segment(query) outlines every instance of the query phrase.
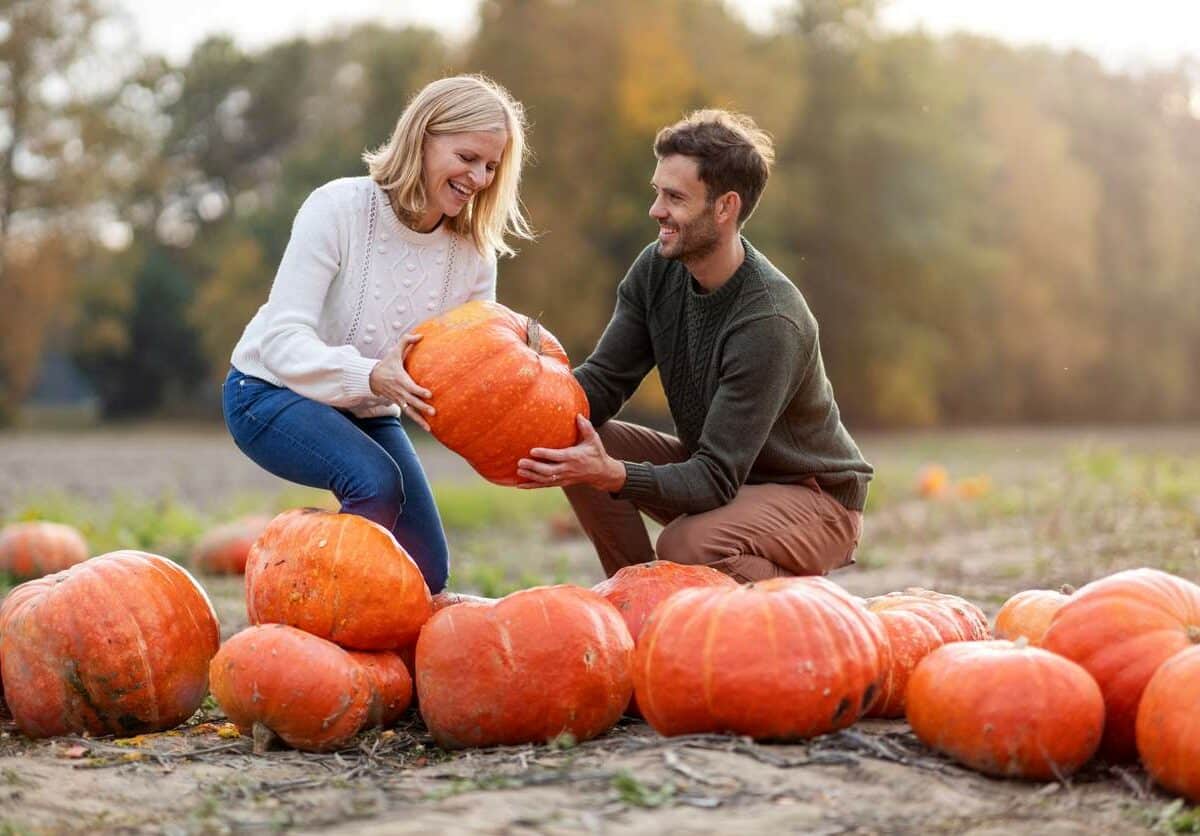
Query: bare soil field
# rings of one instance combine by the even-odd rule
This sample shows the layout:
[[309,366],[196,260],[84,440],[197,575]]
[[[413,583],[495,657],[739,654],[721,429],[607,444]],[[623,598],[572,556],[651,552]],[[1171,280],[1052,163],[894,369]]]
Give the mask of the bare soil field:
[[[319,832],[340,833],[683,833],[730,832],[1027,834],[1200,832],[1200,815],[1155,787],[1138,766],[1093,763],[1068,781],[1042,784],[990,779],[965,769],[923,747],[901,721],[864,721],[845,731],[801,743],[775,745],[711,735],[664,739],[643,723],[627,720],[598,740],[571,746],[520,746],[450,753],[433,744],[414,710],[394,730],[365,732],[345,751],[320,756],[283,750],[256,756],[210,701],[188,724],[174,731],[124,740],[77,738],[31,741],[0,715],[0,834],[58,832],[167,833]],[[1200,428],[1141,430],[1015,430],[868,436],[859,439],[878,472],[857,564],[832,576],[854,594],[871,595],[916,584],[967,596],[992,614],[1011,593],[1034,586],[1076,585],[1129,566],[1151,565],[1200,581]],[[277,509],[303,497],[246,461],[222,433],[142,428],[67,435],[30,433],[0,436],[0,520],[28,517],[47,507],[60,517],[89,513],[99,542],[140,547],[162,541],[162,552],[182,560],[194,527],[256,502]],[[458,458],[430,444],[420,448],[445,512],[454,561],[453,589],[494,594],[538,583],[567,581],[589,585],[602,577],[590,546],[562,524],[562,501],[484,486]],[[216,604],[225,638],[247,625],[241,579],[200,577]],[[164,525],[134,543],[106,510],[118,502],[186,519],[177,532]],[[949,471],[952,485],[940,499],[921,499],[913,488],[919,468],[936,461]],[[954,488],[972,478],[977,489],[969,495]]]

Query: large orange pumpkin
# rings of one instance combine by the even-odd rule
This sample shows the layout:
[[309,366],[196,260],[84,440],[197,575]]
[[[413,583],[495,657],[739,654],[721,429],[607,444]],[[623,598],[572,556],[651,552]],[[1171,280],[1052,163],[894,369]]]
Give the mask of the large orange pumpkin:
[[209,574],[244,574],[250,549],[271,521],[270,516],[254,515],[240,518],[218,526],[208,531],[196,544],[191,554],[191,565],[195,570]]
[[914,587],[867,599],[866,603],[869,609],[876,613],[895,608],[911,611],[926,619],[936,628],[945,642],[991,639],[991,635],[985,614],[974,604],[961,597],[922,588]]
[[849,726],[869,708],[877,697],[887,655],[886,639],[878,617],[834,583],[821,577],[775,579],[733,588],[697,588],[678,591],[656,608],[645,624],[635,652],[634,681],[640,709],[649,723],[663,735],[709,732],[733,732],[763,739],[792,739],[814,736]]
[[1043,637],[1053,617],[1068,600],[1071,588],[1063,586],[1062,591],[1042,589],[1025,590],[1017,593],[1008,599],[1002,606],[995,619],[995,637],[1002,639],[1015,640],[1023,636],[1031,645],[1040,646]]
[[566,732],[579,741],[595,737],[615,724],[628,702],[632,688],[630,668],[633,643],[626,626],[613,606],[589,589],[562,585],[521,590],[493,603],[464,602],[441,610],[424,626],[416,647],[416,684],[421,715],[437,743],[445,748],[543,742]]
[[350,651],[350,656],[368,672],[375,697],[368,719],[368,725],[386,727],[393,726],[411,704],[413,692],[412,679],[405,661],[400,654],[387,651],[370,652],[360,651]]
[[219,639],[218,619],[206,594],[185,570],[163,557],[136,551],[119,551],[97,557],[70,569],[16,586],[0,608],[0,648],[6,699],[18,727],[33,738],[76,733],[125,735],[164,730],[187,720],[200,704],[206,692],[209,661],[217,651]]
[[265,742],[263,732],[269,731],[294,748],[310,751],[326,751],[342,747],[360,731],[367,722],[378,699],[371,673],[345,650],[326,640],[281,623],[248,627],[225,642],[211,662],[210,675],[213,696],[232,722],[245,734],[254,734],[257,749]]
[[64,570],[88,559],[88,548],[85,540],[78,530],[71,526],[60,523],[34,521],[10,524],[0,532],[0,574],[7,574],[19,579],[31,579]]
[[1132,759],[1136,754],[1136,716],[1143,690],[1159,666],[1176,653],[1200,642],[1200,585],[1155,569],[1143,568],[1123,571],[1092,582],[1078,589],[1052,619],[1041,646],[1081,664],[1094,677],[1103,692],[1108,716],[1101,750],[1112,760]]
[[974,641],[945,644],[920,661],[910,680],[907,692],[907,718],[919,740],[980,772],[997,776],[1050,780],[1070,775],[1093,756],[1101,740],[1106,709],[1098,685],[1082,667],[1062,657],[1037,648],[1006,641]]
[[249,553],[246,570],[247,610],[251,624],[280,623],[294,626],[348,648],[364,650],[394,650],[412,643],[431,612],[430,593],[416,564],[388,530],[360,516],[309,509],[286,511],[270,523]]
[[1145,688],[1137,713],[1136,740],[1139,754],[1146,769],[1157,782],[1173,792],[1183,795],[1195,803],[1200,803],[1200,647],[1192,647],[1171,657],[1158,668]]
[[913,671],[923,658],[944,644],[945,640],[932,623],[917,613],[901,608],[888,608],[877,612],[888,640],[890,652],[884,668],[879,699],[867,712],[867,716],[891,718],[904,716],[906,704],[906,693],[907,685]]
[[495,302],[471,301],[418,326],[414,331],[422,336],[406,356],[406,368],[415,381],[432,392],[429,402],[437,412],[427,419],[434,437],[463,457],[484,477],[496,484],[518,485],[517,462],[534,447],[563,448],[578,442],[576,415],[589,415],[587,398],[572,374],[567,355],[553,335],[534,321]]

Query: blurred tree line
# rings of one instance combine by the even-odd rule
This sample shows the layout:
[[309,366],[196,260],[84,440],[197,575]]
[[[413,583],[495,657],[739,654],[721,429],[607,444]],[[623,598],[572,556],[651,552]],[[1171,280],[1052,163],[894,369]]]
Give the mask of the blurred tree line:
[[[0,411],[8,415],[27,394],[43,351],[68,351],[93,384],[108,418],[149,414],[167,404],[212,403],[234,342],[267,293],[297,208],[309,191],[331,178],[362,173],[361,152],[386,140],[408,96],[428,80],[457,71],[481,71],[504,83],[528,108],[534,157],[522,195],[541,237],[500,266],[500,301],[543,318],[577,360],[583,359],[611,313],[616,283],[656,228],[648,216],[655,130],[698,106],[724,106],[751,113],[776,139],[779,163],[746,235],[800,286],[822,325],[822,350],[850,426],[903,426],[966,422],[1179,420],[1200,418],[1194,363],[1200,352],[1200,125],[1196,65],[1130,75],[1111,72],[1089,55],[1010,46],[984,38],[881,32],[871,0],[799,0],[771,33],[754,32],[716,0],[484,0],[477,35],[458,45],[427,29],[369,26],[247,53],[226,37],[203,41],[182,66],[107,45],[98,0],[7,0],[0,30]],[[661,408],[648,386],[642,408]]]

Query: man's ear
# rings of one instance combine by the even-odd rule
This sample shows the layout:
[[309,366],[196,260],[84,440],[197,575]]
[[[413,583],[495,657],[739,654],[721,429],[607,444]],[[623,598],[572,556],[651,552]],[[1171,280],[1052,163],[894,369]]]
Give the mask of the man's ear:
[[729,191],[719,197],[716,202],[716,219],[720,224],[731,220],[736,226],[738,219],[742,203],[740,195],[735,191]]

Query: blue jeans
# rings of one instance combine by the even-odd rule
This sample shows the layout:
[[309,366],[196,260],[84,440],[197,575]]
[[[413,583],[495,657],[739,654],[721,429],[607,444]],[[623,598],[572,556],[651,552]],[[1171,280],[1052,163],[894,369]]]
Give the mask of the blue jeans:
[[289,481],[332,491],[341,503],[341,512],[360,515],[387,528],[417,563],[432,593],[443,591],[448,577],[448,546],[429,483],[414,449],[398,417],[359,418],[348,412],[304,397],[287,388],[278,387],[256,377],[246,376],[234,367],[224,382],[222,395],[224,418],[236,444],[250,459],[268,471]]

